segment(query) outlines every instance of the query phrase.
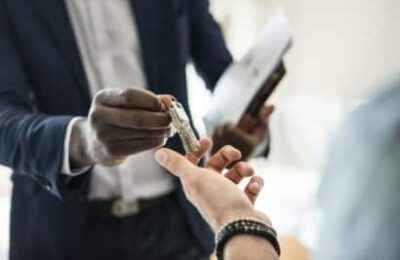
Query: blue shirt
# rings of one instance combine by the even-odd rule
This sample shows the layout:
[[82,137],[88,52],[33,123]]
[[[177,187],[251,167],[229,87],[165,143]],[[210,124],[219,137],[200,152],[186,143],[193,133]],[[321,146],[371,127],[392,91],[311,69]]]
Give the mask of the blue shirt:
[[323,179],[320,192],[321,205],[324,216],[324,222],[321,232],[321,238],[320,249],[316,259],[333,260],[341,259],[352,260],[395,260],[400,259],[400,82],[394,87],[390,88],[356,111],[347,122],[332,146],[326,173]]

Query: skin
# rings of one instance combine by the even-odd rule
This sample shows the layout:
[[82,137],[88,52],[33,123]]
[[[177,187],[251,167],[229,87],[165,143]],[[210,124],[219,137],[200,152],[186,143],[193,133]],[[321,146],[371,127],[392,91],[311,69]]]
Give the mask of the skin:
[[[121,163],[130,155],[162,146],[170,134],[171,128],[171,122],[160,97],[148,91],[131,88],[125,90],[109,89],[101,91],[95,96],[87,119],[80,120],[73,126],[70,144],[70,161],[73,169],[96,164],[109,165],[117,165]],[[270,223],[268,218],[261,213],[254,210],[253,205],[263,185],[262,177],[254,176],[254,171],[245,163],[237,163],[222,177],[221,173],[227,165],[242,159],[242,153],[231,146],[221,146],[207,163],[205,169],[195,166],[203,155],[211,148],[211,140],[201,140],[201,153],[184,157],[168,149],[160,149],[156,155],[156,160],[162,165],[181,179],[187,197],[197,208],[215,232],[225,223],[238,217],[252,217]],[[259,245],[258,251],[274,254],[270,244],[250,236],[240,236],[244,238],[236,242],[237,238],[233,239],[226,247],[226,256],[238,257],[230,259],[244,259],[243,250],[238,250],[236,245],[243,245],[247,243],[251,246]],[[259,136],[253,135],[266,130],[266,121],[270,114],[264,111],[258,120],[254,121],[253,130],[248,133],[238,134],[237,129],[224,130],[223,136],[232,133],[237,134],[223,140],[242,138],[244,143],[251,141],[251,146],[255,146]],[[236,185],[246,177],[251,177],[244,191],[239,190]]]
[[274,111],[274,107],[269,105],[270,106],[264,106],[260,111],[257,118],[255,118],[248,114],[244,115],[243,122],[246,122],[240,127],[234,124],[229,123],[215,129],[213,139],[214,143],[214,147],[211,152],[214,153],[224,146],[227,145],[231,145],[239,149],[242,153],[242,160],[247,160],[251,155],[259,144],[265,140],[268,127],[268,120]]
[[[263,186],[263,181],[261,177],[254,175],[254,171],[248,164],[243,162],[236,164],[223,175],[221,174],[225,167],[235,161],[241,159],[241,153],[236,149],[230,146],[226,146],[215,153],[206,164],[204,168],[196,166],[198,159],[188,156],[185,157],[169,149],[163,148],[157,151],[155,157],[158,163],[174,175],[180,178],[186,195],[189,201],[196,207],[215,233],[226,223],[241,217],[257,219],[271,225],[269,218],[262,213],[255,210],[253,205],[257,197]],[[256,259],[272,260],[279,259],[275,251],[267,241],[257,237],[245,235],[241,235],[236,237],[229,242],[225,248],[225,258],[229,260],[236,259]],[[240,190],[237,186],[245,177],[251,177],[244,190]],[[212,146],[203,143],[212,141],[202,139],[202,146],[204,150]]]
[[[165,101],[173,97],[165,95],[160,96],[148,91],[136,88],[129,88],[125,89],[106,89],[97,93],[93,101],[87,118],[79,120],[73,125],[69,147],[70,164],[72,169],[76,169],[97,164],[111,166],[122,164],[128,156],[159,147],[164,145],[171,132],[171,120],[166,111]],[[233,144],[245,154],[241,159],[246,159],[263,139],[267,128],[267,120],[274,109],[266,106],[260,113],[259,118],[250,121],[249,128],[244,131],[238,128],[225,126],[217,129],[215,139],[224,141],[219,143],[214,153],[226,144]]]
[[123,90],[115,89],[108,89],[98,92],[92,103],[88,118],[80,121],[75,124],[72,131],[70,146],[70,161],[73,168],[80,168],[86,166],[97,164],[109,166],[120,164],[129,156],[144,151],[162,146],[165,142],[169,135],[171,130],[171,120],[166,112],[166,108],[162,103],[160,97],[146,90],[132,88],[128,88]]

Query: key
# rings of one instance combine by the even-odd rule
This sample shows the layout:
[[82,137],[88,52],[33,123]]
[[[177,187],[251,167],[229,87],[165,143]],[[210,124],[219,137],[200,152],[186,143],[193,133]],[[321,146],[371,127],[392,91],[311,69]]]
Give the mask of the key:
[[161,99],[163,103],[166,107],[169,114],[172,120],[172,124],[178,133],[185,150],[186,154],[195,154],[199,152],[200,148],[199,142],[193,130],[190,125],[190,121],[188,116],[183,107],[179,102],[168,96],[162,96]]

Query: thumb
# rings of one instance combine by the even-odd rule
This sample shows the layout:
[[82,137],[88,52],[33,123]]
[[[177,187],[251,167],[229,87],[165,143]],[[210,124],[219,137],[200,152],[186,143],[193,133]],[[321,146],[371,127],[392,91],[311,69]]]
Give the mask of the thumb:
[[187,175],[191,173],[193,170],[194,166],[187,158],[176,152],[166,148],[162,148],[157,151],[155,155],[155,158],[158,163],[172,173],[178,177],[183,178]]

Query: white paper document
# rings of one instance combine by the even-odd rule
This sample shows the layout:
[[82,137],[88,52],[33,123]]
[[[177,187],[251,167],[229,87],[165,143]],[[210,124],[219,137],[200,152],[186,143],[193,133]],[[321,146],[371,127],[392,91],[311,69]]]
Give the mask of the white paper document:
[[271,18],[254,46],[246,53],[242,59],[231,64],[221,77],[216,86],[212,100],[211,106],[205,117],[205,123],[208,130],[213,129],[228,122],[237,124],[251,101],[265,81],[275,70],[282,60],[284,55],[291,45],[292,41],[292,36],[288,20],[279,8]]

